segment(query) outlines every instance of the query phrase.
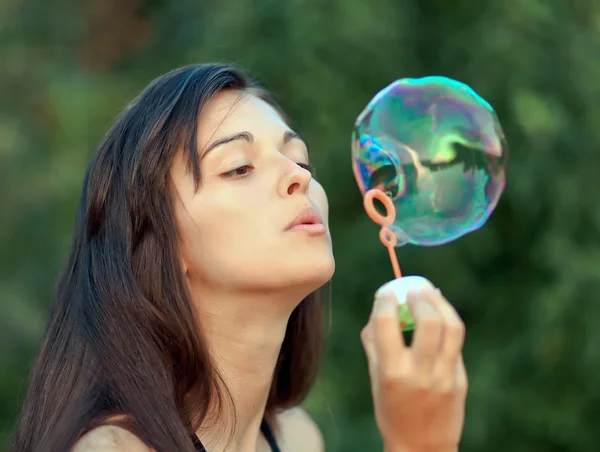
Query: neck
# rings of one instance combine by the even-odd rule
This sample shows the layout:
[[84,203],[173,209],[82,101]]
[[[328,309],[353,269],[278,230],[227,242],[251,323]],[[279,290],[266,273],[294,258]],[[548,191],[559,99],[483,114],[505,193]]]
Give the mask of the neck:
[[[223,406],[214,408],[218,420],[214,429],[202,428],[198,435],[204,444],[212,450],[243,451],[255,451],[264,440],[260,435],[260,425],[263,418],[275,368],[291,313],[303,297],[280,296],[274,294],[258,293],[219,293],[207,294],[204,290],[201,297],[194,300],[198,310],[203,334],[208,343],[214,362],[232,399],[232,407],[225,398]],[[235,424],[227,424],[227,429],[223,430],[224,421],[235,418]],[[229,437],[230,428],[234,428],[234,437]]]

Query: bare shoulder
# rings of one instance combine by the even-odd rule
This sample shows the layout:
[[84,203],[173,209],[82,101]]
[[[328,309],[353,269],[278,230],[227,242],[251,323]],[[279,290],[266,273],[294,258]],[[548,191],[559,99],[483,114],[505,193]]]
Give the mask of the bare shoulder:
[[324,452],[325,448],[323,437],[321,432],[318,426],[306,411],[300,407],[296,407],[280,413],[278,419],[279,428],[277,438],[282,451],[287,452]]
[[105,425],[93,429],[81,437],[70,452],[151,452],[151,449],[135,435],[127,430],[122,428],[110,425]]

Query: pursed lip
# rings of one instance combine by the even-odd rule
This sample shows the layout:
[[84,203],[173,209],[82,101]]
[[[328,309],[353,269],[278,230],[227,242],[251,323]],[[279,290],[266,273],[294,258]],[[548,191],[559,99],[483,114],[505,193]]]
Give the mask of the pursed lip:
[[321,217],[315,209],[311,207],[304,208],[286,228],[286,231],[301,225],[324,225]]

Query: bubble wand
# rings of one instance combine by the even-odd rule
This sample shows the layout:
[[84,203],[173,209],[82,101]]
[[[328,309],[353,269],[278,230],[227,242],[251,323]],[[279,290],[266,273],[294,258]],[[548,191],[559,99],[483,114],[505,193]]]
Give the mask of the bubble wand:
[[[397,242],[396,235],[388,228],[396,221],[396,210],[393,201],[386,193],[376,187],[367,191],[364,196],[363,204],[366,212],[372,221],[381,226],[379,237],[382,244],[387,248],[389,255],[395,278],[401,278],[402,274],[395,249]],[[408,307],[402,303],[399,310],[399,320],[400,328],[404,331],[411,331],[415,325],[412,315]],[[374,202],[375,198],[382,203],[386,211],[385,216],[380,214],[375,207]]]
[[[388,195],[378,188],[366,191],[363,202],[366,213],[372,221],[381,226],[379,234],[380,241],[388,250],[395,278],[402,277],[401,271],[395,249],[397,242],[395,234],[390,230],[389,226],[395,222],[396,214],[396,210],[392,200]],[[377,211],[374,205],[374,199],[379,200],[383,205],[386,211],[385,217]]]
[[[392,199],[384,192],[378,188],[374,188],[367,191],[364,196],[363,203],[366,212],[372,221],[381,226],[379,237],[382,244],[387,248],[389,255],[395,278],[401,278],[402,274],[395,249],[397,242],[396,235],[388,228],[396,221],[396,210]],[[401,304],[398,313],[400,328],[404,331],[410,331],[414,329],[415,325],[412,315],[409,309],[405,304]],[[375,198],[382,203],[386,212],[385,216],[380,214],[374,206]]]

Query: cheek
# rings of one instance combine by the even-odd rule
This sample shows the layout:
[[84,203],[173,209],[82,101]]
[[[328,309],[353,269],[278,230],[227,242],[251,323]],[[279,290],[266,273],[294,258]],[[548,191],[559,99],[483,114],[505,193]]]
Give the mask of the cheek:
[[194,279],[199,278],[203,281],[211,281],[221,276],[230,265],[231,255],[231,250],[238,248],[238,234],[234,233],[230,224],[223,224],[216,212],[211,211],[211,215],[206,215],[205,210],[210,206],[202,206],[202,215],[192,209],[188,209],[187,217],[183,221],[182,231],[183,235],[181,244],[183,257],[190,277]]
[[257,232],[265,229],[261,227],[257,212],[261,211],[255,203],[242,193],[232,193],[227,190],[213,190],[205,196],[197,195],[188,208],[189,215],[187,231],[189,242],[194,244],[195,249],[194,254],[203,260],[209,260],[219,258],[224,258],[233,250],[240,252],[245,247],[245,243],[252,243],[252,235],[256,236]]
[[324,189],[321,184],[314,180],[310,184],[308,196],[309,197],[321,214],[326,224],[328,223],[328,200]]

